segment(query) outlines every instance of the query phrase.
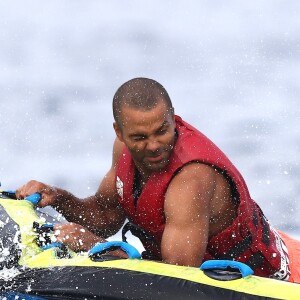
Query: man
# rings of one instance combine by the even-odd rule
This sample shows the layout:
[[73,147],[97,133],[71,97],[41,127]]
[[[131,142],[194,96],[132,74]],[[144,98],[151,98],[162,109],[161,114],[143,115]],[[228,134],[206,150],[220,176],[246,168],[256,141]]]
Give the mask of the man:
[[[166,263],[199,267],[204,259],[227,259],[241,261],[253,268],[256,275],[288,280],[291,272],[286,246],[280,235],[270,226],[259,207],[251,198],[246,185],[241,175],[224,154],[207,138],[197,130],[174,114],[173,106],[166,90],[156,81],[145,78],[135,78],[123,84],[117,91],[113,99],[114,127],[117,137],[114,144],[112,166],[102,181],[95,195],[82,200],[63,190],[35,181],[31,181],[16,191],[20,199],[36,192],[41,193],[42,199],[39,206],[51,205],[65,216],[70,223],[56,226],[57,240],[77,251],[90,249],[95,243],[104,242],[104,238],[118,232],[127,217],[134,228],[139,231],[146,251],[145,257],[161,260]],[[115,255],[126,256],[119,249]]]

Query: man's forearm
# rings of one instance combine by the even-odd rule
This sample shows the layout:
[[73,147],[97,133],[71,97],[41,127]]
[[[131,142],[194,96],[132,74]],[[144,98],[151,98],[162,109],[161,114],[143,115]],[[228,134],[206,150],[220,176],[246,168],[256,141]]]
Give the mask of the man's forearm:
[[66,191],[61,189],[57,189],[57,199],[56,204],[52,206],[58,211],[70,222],[77,223],[85,227],[89,230],[95,234],[99,236],[106,237],[110,236],[118,231],[122,225],[124,221],[123,212],[118,208],[113,208],[103,207],[99,204],[98,204],[96,196],[92,196],[82,199],[77,198],[72,194]]
[[52,206],[66,218],[69,222],[73,222],[78,223],[78,220],[81,220],[83,217],[83,212],[85,211],[84,206],[84,202],[83,200],[76,197],[71,193],[65,190],[58,188],[56,188],[56,202]]

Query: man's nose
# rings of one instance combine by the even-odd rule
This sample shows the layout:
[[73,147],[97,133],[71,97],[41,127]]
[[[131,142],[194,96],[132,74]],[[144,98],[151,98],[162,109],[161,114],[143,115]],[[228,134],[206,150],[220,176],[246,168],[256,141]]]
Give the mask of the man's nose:
[[160,145],[159,141],[156,139],[149,139],[147,143],[147,148],[145,148],[149,151],[154,152],[158,150]]

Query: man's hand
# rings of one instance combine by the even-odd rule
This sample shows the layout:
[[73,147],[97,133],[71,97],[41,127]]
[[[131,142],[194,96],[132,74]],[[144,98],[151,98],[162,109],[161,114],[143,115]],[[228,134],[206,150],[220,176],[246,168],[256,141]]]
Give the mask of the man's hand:
[[63,191],[54,187],[45,184],[34,180],[32,180],[27,183],[21,187],[16,190],[16,197],[19,199],[23,199],[35,193],[40,193],[41,195],[41,200],[38,204],[39,207],[44,207],[50,205],[55,205],[59,199],[59,198],[63,197]]
[[91,249],[96,243],[101,242],[105,242],[105,239],[98,236],[89,231],[82,226],[78,224],[74,223],[70,223],[66,224],[56,224],[54,227],[55,232],[54,233],[55,238],[56,236],[56,241],[61,243],[67,246],[71,249],[76,252],[83,251],[87,251]]
[[[71,249],[76,252],[83,251],[89,251],[97,243],[102,243],[107,241],[103,238],[98,236],[89,231],[82,226],[78,224],[74,223],[69,223],[67,224],[58,224],[54,226],[54,231],[55,229],[54,236],[56,237],[56,241],[61,243],[67,246]],[[128,258],[127,254],[121,250],[115,250],[109,252],[110,255],[119,257],[124,258]]]

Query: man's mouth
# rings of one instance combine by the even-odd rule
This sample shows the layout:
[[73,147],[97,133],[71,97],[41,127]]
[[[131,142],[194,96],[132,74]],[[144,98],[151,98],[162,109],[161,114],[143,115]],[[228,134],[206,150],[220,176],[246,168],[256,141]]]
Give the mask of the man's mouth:
[[151,162],[158,162],[162,160],[163,159],[163,155],[161,153],[157,155],[155,155],[147,156],[147,160]]

